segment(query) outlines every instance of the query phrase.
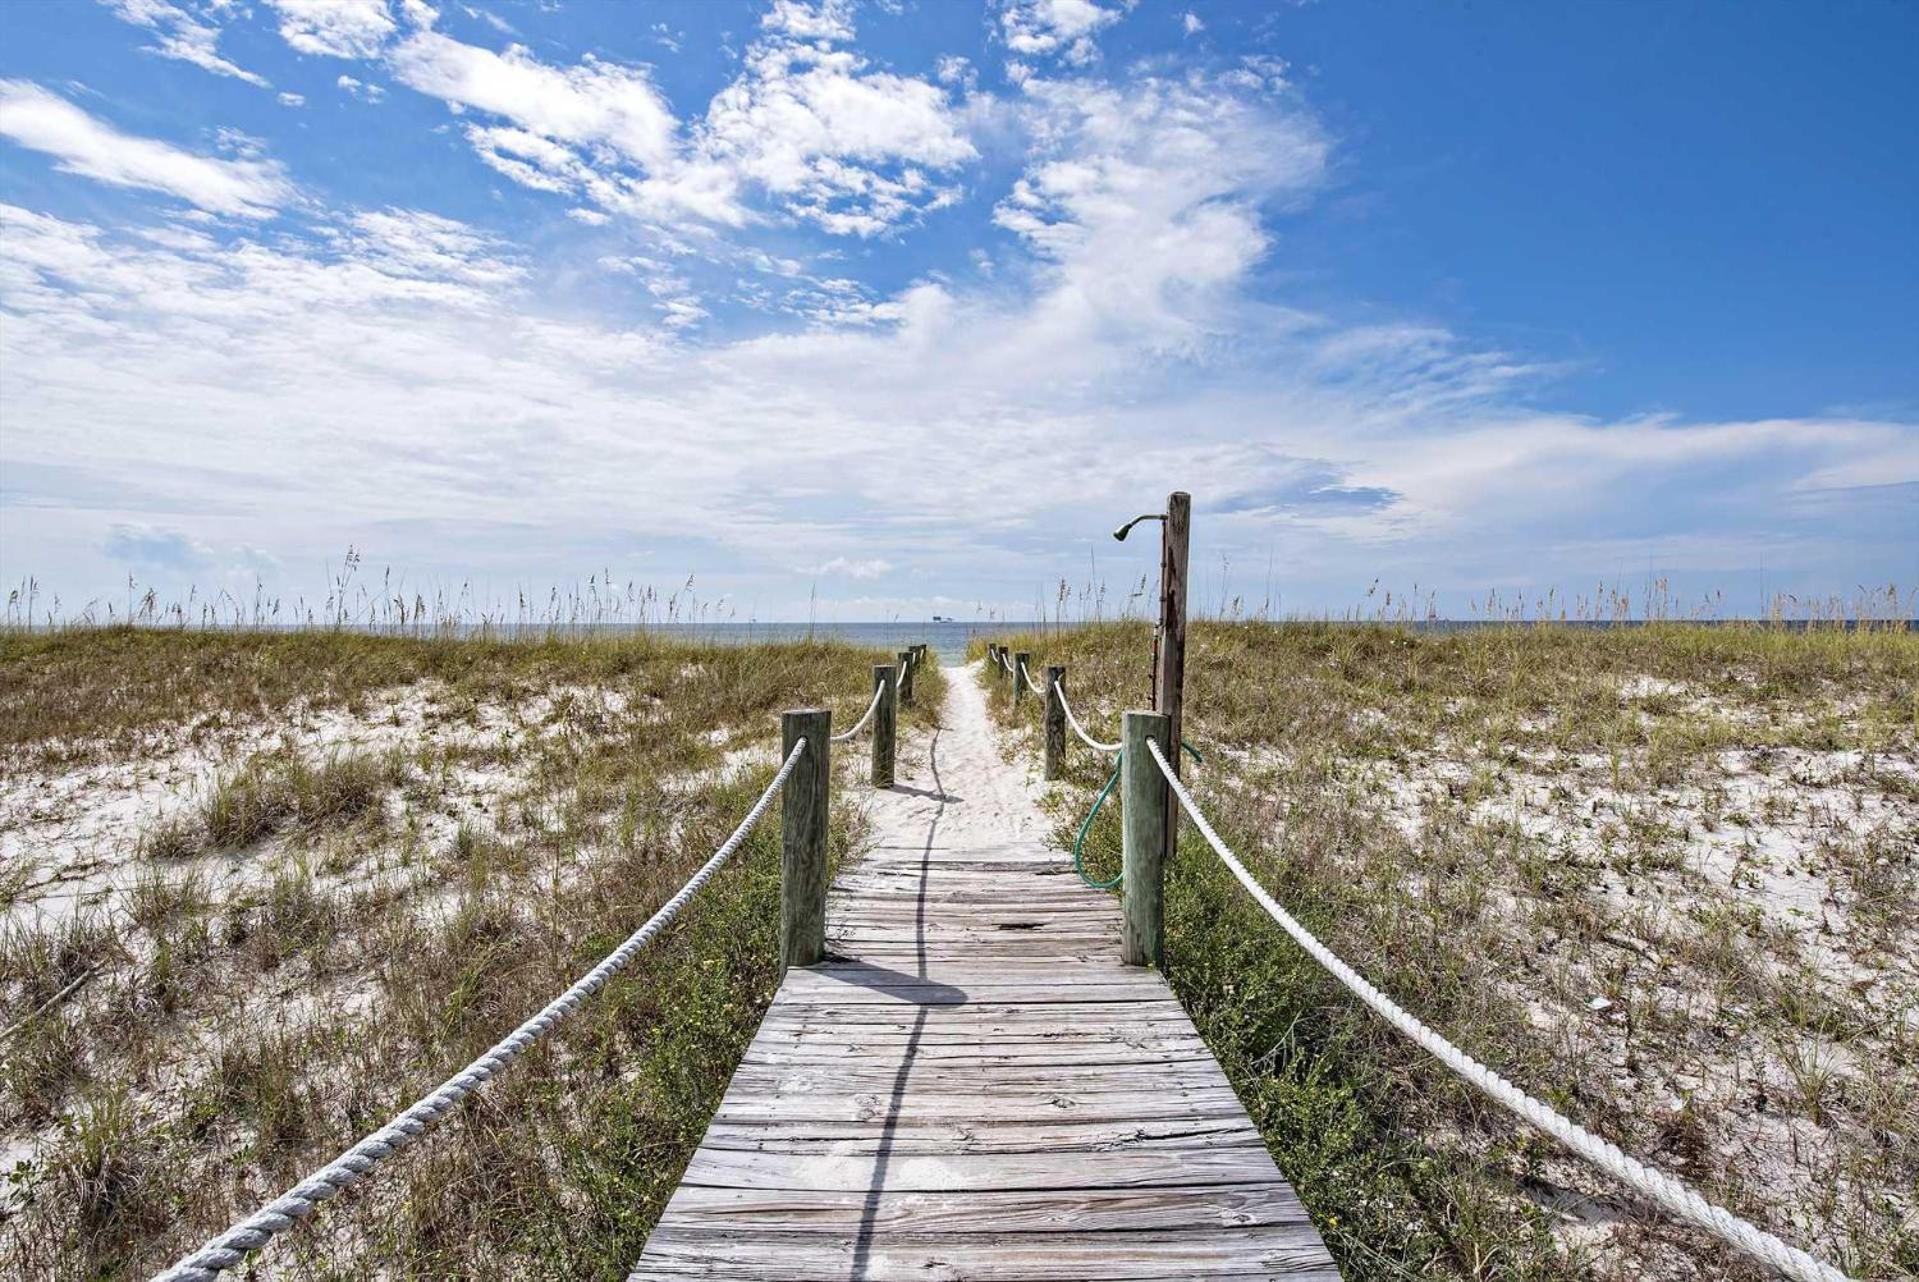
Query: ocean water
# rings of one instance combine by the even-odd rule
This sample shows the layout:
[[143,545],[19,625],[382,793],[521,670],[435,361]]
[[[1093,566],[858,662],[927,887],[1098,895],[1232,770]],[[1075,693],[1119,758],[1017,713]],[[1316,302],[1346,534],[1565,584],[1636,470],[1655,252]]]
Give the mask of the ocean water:
[[842,641],[853,645],[896,651],[921,643],[929,645],[945,663],[962,660],[969,642],[976,637],[993,637],[1034,629],[1041,625],[1026,621],[974,622],[945,621],[841,622],[837,623],[773,622],[656,625],[648,630],[683,639],[718,644],[751,644],[819,639]]
[[[895,651],[917,643],[928,643],[944,662],[958,662],[973,638],[997,639],[1028,631],[1070,629],[1080,624],[1069,622],[1003,620],[987,622],[872,621],[833,623],[773,622],[651,625],[647,630],[687,639],[720,644],[742,644],[827,639]],[[1426,619],[1401,621],[1322,620],[1333,626],[1403,628],[1417,633],[1438,634],[1495,629],[1524,630],[1538,625],[1532,621]],[[1789,631],[1834,628],[1853,630],[1861,626],[1856,620],[1810,623],[1804,620],[1763,621],[1729,619],[1687,621],[1704,626],[1741,627],[1774,627]],[[1550,626],[1600,630],[1645,627],[1645,620],[1562,621]],[[1919,619],[1908,625],[1892,624],[1919,630]],[[1309,619],[1278,622],[1316,622]]]

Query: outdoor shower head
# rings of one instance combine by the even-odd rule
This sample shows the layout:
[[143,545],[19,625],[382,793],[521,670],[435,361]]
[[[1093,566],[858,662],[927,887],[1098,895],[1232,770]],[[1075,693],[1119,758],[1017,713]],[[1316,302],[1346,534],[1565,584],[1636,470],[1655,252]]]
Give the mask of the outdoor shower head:
[[1166,518],[1164,513],[1150,513],[1141,515],[1125,523],[1114,531],[1113,536],[1116,541],[1124,541],[1132,528],[1140,522],[1152,520],[1162,521]]

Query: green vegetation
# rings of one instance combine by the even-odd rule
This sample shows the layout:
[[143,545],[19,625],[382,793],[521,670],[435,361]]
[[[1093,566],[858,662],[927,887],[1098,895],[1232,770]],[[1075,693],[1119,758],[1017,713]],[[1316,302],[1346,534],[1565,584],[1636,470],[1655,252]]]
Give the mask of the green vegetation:
[[[1853,632],[1666,625],[1605,631],[1544,625],[1438,635],[1385,626],[1202,622],[1190,636],[1185,729],[1206,759],[1186,772],[1219,832],[1287,908],[1386,991],[1473,1054],[1633,1153],[1686,1176],[1713,1198],[1866,1278],[1919,1272],[1913,1193],[1919,1182],[1919,848],[1919,637],[1898,629]],[[1349,997],[1264,916],[1188,827],[1168,879],[1168,974],[1350,1278],[1758,1277],[1742,1258],[1644,1208],[1457,1081]],[[1066,668],[1074,709],[1098,737],[1115,738],[1119,709],[1145,705],[1152,631],[1126,623],[999,639]],[[1068,785],[1053,792],[1062,846],[1069,841],[1111,762],[1072,741]],[[1036,759],[1042,699],[1013,708],[992,678],[995,712]],[[1118,815],[1109,806],[1088,840],[1096,875],[1117,871]]]
[[[139,1278],[164,1265],[386,1120],[542,1005],[640,925],[716,847],[762,790],[777,762],[780,709],[826,704],[844,726],[866,706],[873,653],[837,644],[698,647],[641,635],[556,637],[521,643],[323,633],[221,633],[119,629],[0,635],[0,753],[21,785],[59,783],[67,811],[8,817],[51,844],[91,804],[132,791],[154,803],[75,857],[80,897],[40,899],[24,884],[0,933],[0,1025],[12,1027],[0,1076],[0,1127],[32,1152],[1,1191],[0,1274],[28,1277]],[[623,1277],[678,1178],[777,982],[778,822],[765,822],[661,939],[541,1045],[360,1194],[346,1195],[270,1249],[274,1268],[297,1275]],[[925,669],[907,723],[927,724],[942,697],[938,669]],[[835,858],[857,838],[854,804],[833,816]]]

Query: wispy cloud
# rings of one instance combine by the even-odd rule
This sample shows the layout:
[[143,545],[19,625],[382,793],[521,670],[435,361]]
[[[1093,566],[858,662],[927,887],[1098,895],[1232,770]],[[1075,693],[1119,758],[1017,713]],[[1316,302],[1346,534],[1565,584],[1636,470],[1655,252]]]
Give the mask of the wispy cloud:
[[[873,68],[863,56],[838,46],[854,37],[851,5],[782,0],[767,11],[737,76],[712,98],[702,116],[681,119],[647,67],[592,56],[558,65],[517,44],[495,51],[439,31],[429,13],[415,12],[407,30],[384,4],[275,0],[283,15],[281,32],[296,48],[363,60],[385,68],[399,82],[470,117],[463,134],[486,165],[525,187],[581,198],[602,211],[655,223],[740,228],[775,212],[841,235],[870,237],[903,225],[954,200],[960,190],[946,177],[978,158],[963,109],[943,83]],[[342,74],[341,87],[362,93],[361,80]]]
[[266,0],[278,14],[280,34],[292,48],[302,53],[339,58],[364,58],[374,56],[398,27],[386,0]]
[[181,531],[136,524],[114,523],[109,528],[102,549],[109,558],[146,571],[194,571],[213,564],[215,554],[212,549]]
[[147,47],[150,51],[164,57],[190,63],[215,74],[232,77],[263,88],[270,86],[264,77],[238,66],[218,52],[220,29],[167,0],[105,0],[114,13],[124,21],[143,27],[154,33],[156,43]]
[[880,558],[857,559],[837,556],[815,566],[802,568],[795,572],[822,577],[835,576],[858,580],[878,579],[894,568],[890,562]]
[[117,186],[142,188],[178,197],[208,212],[255,219],[268,217],[294,197],[294,188],[277,162],[257,158],[225,159],[192,153],[161,141],[123,133],[65,99],[29,81],[0,80],[0,132],[20,145],[51,155],[64,170]]
[[1068,64],[1078,66],[1091,62],[1098,54],[1095,36],[1103,29],[1119,21],[1132,6],[1129,2],[1100,3],[1096,0],[1001,0],[1000,24],[1008,50],[1023,57],[1058,57]]

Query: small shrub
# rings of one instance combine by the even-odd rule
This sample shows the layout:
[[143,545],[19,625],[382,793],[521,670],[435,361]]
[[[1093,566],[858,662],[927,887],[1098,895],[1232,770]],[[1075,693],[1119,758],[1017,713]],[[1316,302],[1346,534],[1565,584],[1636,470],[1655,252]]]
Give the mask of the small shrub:
[[140,837],[136,852],[143,859],[162,861],[174,861],[188,859],[200,853],[207,844],[207,835],[200,817],[188,815],[171,815],[162,817]]
[[258,756],[236,773],[218,782],[203,807],[200,821],[209,845],[217,849],[234,849],[254,845],[290,822],[310,831],[336,830],[380,813],[385,789],[398,783],[404,774],[404,762],[395,754],[348,753],[333,755],[315,766],[296,756]]
[[133,920],[151,933],[156,933],[167,923],[177,917],[195,917],[204,913],[210,905],[210,897],[204,881],[198,874],[190,872],[180,876],[168,877],[152,873],[142,874],[129,889],[127,901],[128,911]]
[[165,1186],[146,1127],[124,1086],[115,1086],[86,1100],[64,1127],[65,1134],[53,1158],[54,1177],[75,1206],[77,1223],[89,1255],[96,1261],[96,1275],[114,1271],[105,1264],[143,1234],[167,1223]]
[[53,1116],[72,1087],[87,1076],[83,1040],[63,1011],[55,1010],[28,1019],[13,1032],[0,1059],[0,1111],[10,1120],[37,1122]]

